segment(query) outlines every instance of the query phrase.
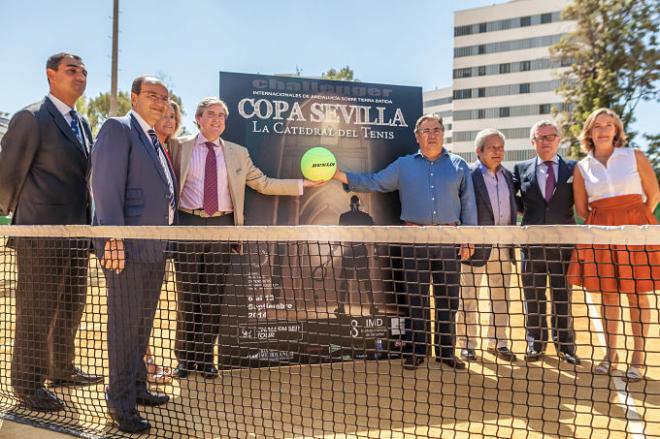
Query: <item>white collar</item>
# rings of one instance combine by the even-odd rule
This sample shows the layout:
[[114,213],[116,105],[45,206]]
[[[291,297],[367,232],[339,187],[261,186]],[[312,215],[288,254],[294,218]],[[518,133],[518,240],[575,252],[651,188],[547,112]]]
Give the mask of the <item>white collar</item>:
[[73,108],[66,104],[56,97],[50,93],[47,96],[55,106],[60,113],[64,116],[69,116],[70,118],[70,112]]
[[[202,145],[203,145],[207,142],[209,142],[209,140],[205,138],[205,137],[201,132],[196,136],[195,146]],[[219,137],[217,140],[212,142],[213,143],[217,146],[219,147],[223,147],[224,145],[223,140]]]
[[[553,163],[554,164],[558,165],[559,161],[559,157],[558,154],[555,154],[551,160]],[[545,161],[543,160],[538,156],[537,155],[537,160],[536,162],[537,166],[541,164],[544,164]]]
[[154,129],[135,111],[130,109],[129,114],[133,115],[144,132],[147,136],[149,139],[149,130],[150,130]]

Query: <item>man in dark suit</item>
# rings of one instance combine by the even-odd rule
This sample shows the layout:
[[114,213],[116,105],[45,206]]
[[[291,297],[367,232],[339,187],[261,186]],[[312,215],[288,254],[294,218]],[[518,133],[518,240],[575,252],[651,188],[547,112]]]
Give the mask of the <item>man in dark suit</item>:
[[[91,171],[91,189],[95,204],[94,225],[156,226],[173,224],[176,207],[176,181],[173,170],[153,128],[165,111],[169,98],[167,89],[161,81],[152,76],[141,76],[133,82],[131,93],[132,110],[125,117],[111,118],[102,126],[92,152]],[[107,396],[111,416],[120,430],[132,433],[147,431],[151,426],[135,409],[136,404],[154,406],[165,404],[169,399],[166,395],[148,392],[146,381],[146,370],[143,358],[146,351],[164,275],[166,242],[159,240],[132,240],[108,239],[94,244],[105,273],[108,290],[108,338],[110,379]]]
[[[522,248],[522,280],[524,292],[526,319],[527,361],[537,361],[543,356],[548,338],[546,289],[549,276],[552,295],[552,337],[559,356],[571,364],[580,364],[580,359],[576,356],[575,337],[571,313],[570,292],[566,277],[566,271],[571,258],[572,246],[539,246],[529,245]],[[536,123],[531,129],[530,139],[537,152],[537,157],[514,166],[514,183],[517,194],[519,191],[523,216],[521,225],[575,224],[572,177],[576,161],[566,160],[557,154],[560,142],[559,129],[553,121],[545,120]]]
[[[46,69],[50,92],[46,98],[14,114],[3,140],[0,156],[0,209],[3,214],[13,213],[12,223],[19,225],[89,224],[89,197],[87,189],[88,152],[92,142],[92,135],[87,121],[75,112],[75,104],[86,88],[87,71],[81,57],[66,53],[59,53],[48,58]],[[43,387],[47,377],[51,382],[51,386],[92,384],[102,381],[102,377],[87,374],[74,366],[75,349],[74,342],[85,304],[89,243],[88,239],[36,238],[23,238],[10,240],[17,253],[18,284],[16,294],[16,328],[12,367],[12,385],[23,406],[36,411],[59,411],[65,406],[54,394]]]
[[[487,350],[497,357],[510,362],[516,361],[516,355],[510,350],[507,329],[509,325],[508,295],[515,257],[513,246],[478,245],[471,259],[462,262],[466,265],[461,271],[461,311],[458,315],[457,327],[462,358],[469,361],[476,360],[477,330],[479,323],[478,292],[484,278],[486,276],[491,308]],[[477,206],[478,224],[486,226],[508,226],[516,224],[517,212],[512,173],[501,165],[505,155],[505,136],[497,129],[486,129],[479,132],[475,140],[476,153],[479,159],[471,168]]]

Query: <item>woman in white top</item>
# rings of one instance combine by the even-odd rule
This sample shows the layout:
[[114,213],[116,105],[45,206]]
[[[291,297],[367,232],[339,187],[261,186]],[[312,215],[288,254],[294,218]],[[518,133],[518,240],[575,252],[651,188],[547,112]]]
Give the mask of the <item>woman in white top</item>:
[[[602,108],[595,111],[587,118],[580,137],[582,146],[588,154],[575,168],[573,185],[576,213],[586,219],[586,224],[605,225],[633,225],[658,224],[652,213],[660,199],[660,191],[657,178],[647,158],[641,151],[625,147],[627,140],[620,117],[610,109]],[[592,293],[600,293],[602,298],[602,314],[605,321],[606,343],[606,356],[593,371],[598,374],[608,374],[617,360],[616,346],[619,322],[621,318],[620,307],[621,292],[626,295],[630,308],[634,341],[634,349],[631,364],[625,376],[631,381],[640,380],[644,374],[645,342],[649,330],[650,314],[648,293],[660,288],[660,246],[590,245],[577,245],[568,272],[568,281],[574,285],[580,285]]]

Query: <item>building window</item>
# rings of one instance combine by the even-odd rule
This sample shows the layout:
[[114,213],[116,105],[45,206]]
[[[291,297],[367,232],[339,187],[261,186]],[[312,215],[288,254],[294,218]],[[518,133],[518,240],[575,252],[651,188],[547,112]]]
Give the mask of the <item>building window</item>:
[[539,106],[539,114],[550,114],[551,112],[551,105],[549,104],[542,104],[540,105]]
[[486,52],[486,46],[484,45],[479,45],[478,48],[478,54],[485,54]]
[[483,109],[479,109],[477,112],[478,119],[485,119],[485,110]]
[[472,68],[463,68],[461,69],[455,69],[454,72],[454,78],[467,78],[472,76]]
[[487,32],[487,23],[484,22],[479,24],[479,33],[483,33]]
[[510,73],[511,69],[511,65],[508,63],[504,63],[499,65],[499,73],[502,74]]
[[529,61],[521,61],[520,64],[520,71],[530,71],[531,69],[531,62]]
[[501,107],[499,110],[499,117],[503,118],[505,117],[509,117],[510,115],[510,108],[508,107]]
[[520,27],[526,27],[531,26],[531,16],[520,17]]
[[486,66],[479,66],[478,69],[478,76],[485,76],[486,74]]
[[454,36],[461,36],[468,35],[472,33],[472,26],[470,25],[467,25],[463,26],[455,27]]
[[519,85],[519,93],[522,94],[530,93],[530,84],[528,83],[524,83]]
[[553,22],[552,21],[552,13],[543,13],[545,14],[541,14],[541,24],[545,24]]
[[478,97],[484,97],[486,96],[486,92],[484,87],[482,87],[478,89]]
[[456,99],[468,99],[472,97],[472,89],[464,89],[460,90],[454,90],[453,94],[453,98]]

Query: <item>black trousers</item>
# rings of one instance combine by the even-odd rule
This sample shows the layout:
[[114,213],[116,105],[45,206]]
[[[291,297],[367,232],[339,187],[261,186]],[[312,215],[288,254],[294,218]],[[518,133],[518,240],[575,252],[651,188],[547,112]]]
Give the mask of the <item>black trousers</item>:
[[548,276],[552,296],[551,300],[552,306],[551,315],[552,338],[558,352],[575,354],[575,336],[571,311],[570,288],[567,282],[566,274],[572,253],[572,246],[561,247],[557,246],[537,246],[535,247],[523,247],[522,252],[522,281],[524,293],[526,337],[528,351],[532,349],[538,352],[544,352],[548,339],[547,306],[546,290],[548,283]]
[[42,387],[47,377],[52,379],[63,378],[70,374],[74,368],[75,348],[75,339],[85,305],[90,241],[85,239],[35,238],[15,238],[14,244],[17,256],[18,281],[16,293],[16,315],[15,338],[12,365],[12,385],[18,394],[27,395]]
[[423,356],[427,355],[427,339],[429,319],[429,286],[433,285],[436,313],[435,326],[433,330],[435,334],[435,355],[443,357],[450,357],[454,356],[455,340],[455,315],[459,305],[459,288],[460,266],[458,255],[458,246],[452,245],[415,245],[413,246],[404,246],[402,251],[409,317],[411,321],[410,352],[416,355]]
[[349,289],[348,288],[348,279],[357,279],[358,292],[360,293],[360,305],[362,301],[361,293],[366,292],[368,297],[369,305],[374,305],[374,297],[371,278],[368,249],[367,245],[359,243],[342,243],[343,253],[341,263],[339,293],[338,301],[341,306],[347,303]]
[[108,289],[108,341],[110,378],[108,390],[108,404],[111,409],[124,414],[135,407],[136,394],[146,390],[146,368],[143,358],[146,351],[161,290],[165,268],[164,257],[162,261],[154,262],[139,262],[127,260],[126,267],[119,275],[110,270],[104,270]]
[[[173,244],[177,291],[177,326],[175,346],[175,354],[178,360],[201,366],[210,366],[214,364],[214,348],[218,341],[221,316],[221,307],[225,290],[225,277],[229,267],[231,244],[226,242],[192,242],[177,242]],[[211,218],[204,218],[179,211],[177,225],[188,226],[223,226],[234,225],[232,214]]]

